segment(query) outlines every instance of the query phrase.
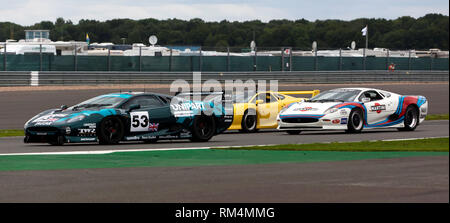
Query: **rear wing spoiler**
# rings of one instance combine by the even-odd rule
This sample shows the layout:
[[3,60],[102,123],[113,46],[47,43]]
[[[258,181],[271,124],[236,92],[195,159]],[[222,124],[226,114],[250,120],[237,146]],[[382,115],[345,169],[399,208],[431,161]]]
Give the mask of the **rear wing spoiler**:
[[320,92],[320,90],[313,90],[309,91],[278,91],[278,93],[290,95],[309,95],[310,93],[311,97],[313,97],[319,94]]
[[221,96],[221,100],[223,101],[227,101],[232,99],[232,95],[230,94],[226,94],[225,91],[220,91],[212,92],[203,91],[205,92],[177,92],[176,91],[175,96],[181,97],[184,96],[199,96],[204,97],[213,95],[217,96]]

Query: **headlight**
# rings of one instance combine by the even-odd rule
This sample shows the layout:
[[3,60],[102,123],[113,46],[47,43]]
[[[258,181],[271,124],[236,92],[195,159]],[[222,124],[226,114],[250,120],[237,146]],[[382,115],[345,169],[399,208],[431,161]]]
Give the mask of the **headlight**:
[[88,116],[83,115],[79,115],[74,117],[73,117],[67,120],[67,123],[70,123],[83,120],[83,119]]
[[329,108],[331,109],[327,109],[325,112],[325,114],[328,114],[333,113],[339,110],[337,109],[339,108]]

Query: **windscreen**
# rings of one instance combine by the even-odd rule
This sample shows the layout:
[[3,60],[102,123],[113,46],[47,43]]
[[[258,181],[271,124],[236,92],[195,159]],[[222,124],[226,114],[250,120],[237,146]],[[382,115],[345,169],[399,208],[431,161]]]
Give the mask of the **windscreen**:
[[125,97],[121,97],[113,95],[103,95],[101,96],[95,97],[82,102],[69,108],[70,109],[88,108],[101,107],[114,107],[128,99]]
[[362,90],[352,89],[335,89],[327,91],[326,91],[319,94],[307,101],[312,102],[335,101],[343,101],[341,102],[348,101],[354,101],[355,99],[361,91]]

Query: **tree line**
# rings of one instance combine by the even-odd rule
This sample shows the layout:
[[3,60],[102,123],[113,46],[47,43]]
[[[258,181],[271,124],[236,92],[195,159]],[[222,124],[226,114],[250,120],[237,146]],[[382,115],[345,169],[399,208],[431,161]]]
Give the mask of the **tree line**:
[[139,20],[123,19],[117,19],[102,21],[81,19],[77,24],[59,17],[55,22],[49,21],[43,21],[30,26],[23,26],[9,22],[0,22],[0,42],[9,39],[24,39],[24,30],[31,29],[50,29],[50,38],[54,41],[68,41],[72,40],[85,41],[87,32],[91,42],[110,42],[118,44],[144,43],[148,44],[148,37],[155,34],[158,38],[158,45],[183,45],[213,47],[231,47],[248,48],[254,37],[257,47],[272,47],[289,46],[305,50],[310,49],[313,41],[317,41],[319,49],[333,49],[349,47],[352,41],[356,42],[358,48],[365,47],[365,38],[361,33],[361,29],[368,25],[369,29],[369,48],[379,47],[393,49],[423,49],[438,48],[444,50],[449,50],[449,17],[441,14],[428,14],[417,19],[409,16],[404,16],[393,20],[369,18],[362,18],[349,21],[337,20],[323,20],[309,21],[304,19],[296,20],[272,20],[268,22],[264,22],[257,20],[241,22],[232,22],[225,20],[218,22],[208,22],[198,18],[186,21],[177,19],[156,20],[151,18]]

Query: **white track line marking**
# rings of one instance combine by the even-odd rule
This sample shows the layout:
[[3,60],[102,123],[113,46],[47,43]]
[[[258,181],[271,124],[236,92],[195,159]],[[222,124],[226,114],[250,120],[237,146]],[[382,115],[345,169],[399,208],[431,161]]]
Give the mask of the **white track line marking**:
[[[135,152],[158,151],[166,151],[189,150],[204,150],[218,148],[238,148],[268,146],[273,146],[279,144],[265,144],[261,145],[249,145],[227,146],[222,146],[200,147],[176,148],[167,148],[145,149],[131,149],[109,150],[87,151],[77,151],[55,152],[46,152],[24,153],[10,153],[0,154],[0,156],[28,155],[89,155],[108,154],[120,152]],[[447,138],[450,136],[438,136],[436,137],[409,138],[392,139],[380,140],[368,140],[369,142],[384,141],[407,141],[421,139],[445,138]],[[362,142],[360,141],[349,141],[341,142],[336,141],[332,142],[315,142],[318,143],[343,143]],[[313,144],[311,143],[298,143],[298,145],[305,144]]]

